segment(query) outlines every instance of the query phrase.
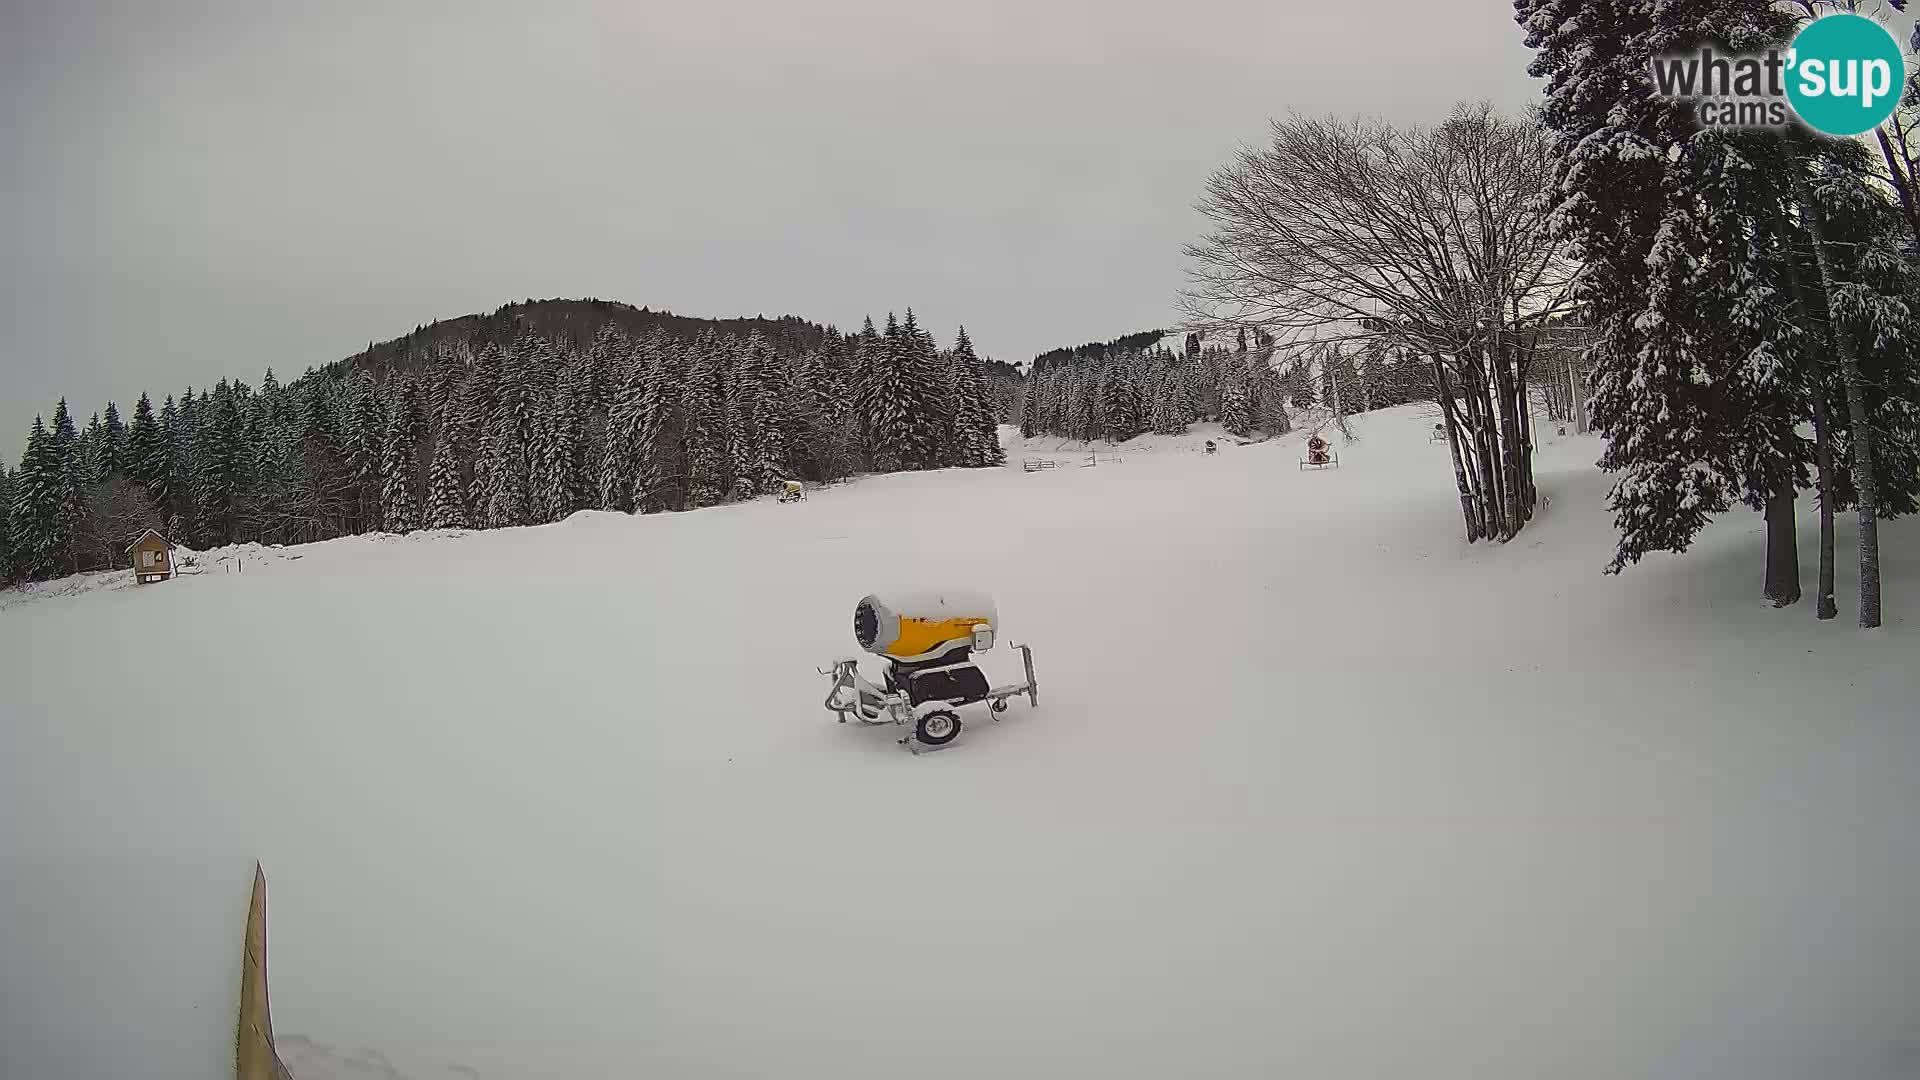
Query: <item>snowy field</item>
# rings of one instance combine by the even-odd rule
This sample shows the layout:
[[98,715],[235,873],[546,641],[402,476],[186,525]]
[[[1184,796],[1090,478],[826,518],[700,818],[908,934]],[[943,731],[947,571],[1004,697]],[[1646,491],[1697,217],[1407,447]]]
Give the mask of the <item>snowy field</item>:
[[[1595,439],[1554,439],[1538,462],[1551,507],[1513,545],[1465,547],[1445,452],[1411,408],[1365,418],[1338,471],[1299,472],[1300,435],[1203,457],[1188,436],[1084,469],[1054,440],[1011,447],[1008,469],[870,478],[782,507],[770,501],[673,516],[582,515],[558,525],[468,535],[343,539],[150,588],[88,588],[0,609],[0,1078],[207,1078],[232,1021],[181,988],[237,979],[237,953],[114,919],[163,883],[238,859],[267,869],[273,1023],[297,1080],[598,1077],[721,1078],[1249,1077],[1568,1080],[1820,1080],[1920,1076],[1920,782],[1920,528],[1905,520],[1885,528],[1889,625],[1869,635],[1851,626],[1851,528],[1841,526],[1841,620],[1812,619],[1814,517],[1804,500],[1807,601],[1784,612],[1760,603],[1759,516],[1728,515],[1689,553],[1603,578],[1612,542]],[[815,667],[852,652],[852,605],[871,590],[946,583],[994,590],[1007,638],[1033,644],[1042,702],[991,724],[977,706],[954,748],[915,758],[886,729],[836,725]],[[997,681],[1018,670],[1004,646],[983,658]],[[1054,456],[1062,468],[1027,475],[1024,456]]]

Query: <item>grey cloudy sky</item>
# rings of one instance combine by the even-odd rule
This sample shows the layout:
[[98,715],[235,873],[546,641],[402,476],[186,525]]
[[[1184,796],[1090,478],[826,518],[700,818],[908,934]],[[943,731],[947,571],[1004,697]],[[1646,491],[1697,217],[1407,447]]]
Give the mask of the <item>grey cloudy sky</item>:
[[844,326],[911,305],[943,340],[964,321],[985,353],[1005,359],[1168,322],[1183,272],[1179,248],[1199,227],[1190,207],[1208,171],[1284,112],[1375,112],[1400,121],[1435,121],[1458,99],[1485,98],[1517,110],[1538,94],[1508,0],[1379,0],[1361,5],[1244,0],[947,0],[731,0],[485,3],[0,1],[0,446],[12,459],[29,420],[65,393],[79,414],[235,374],[255,383],[269,364],[284,378],[428,322],[530,297],[597,296],[697,315],[792,314]]

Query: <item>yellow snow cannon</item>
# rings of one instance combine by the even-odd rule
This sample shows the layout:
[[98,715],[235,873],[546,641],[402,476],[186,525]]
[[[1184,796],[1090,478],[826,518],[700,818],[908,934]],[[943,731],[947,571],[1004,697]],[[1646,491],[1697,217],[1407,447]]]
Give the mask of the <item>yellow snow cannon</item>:
[[1026,681],[993,688],[980,668],[970,661],[972,652],[992,649],[999,624],[992,596],[972,590],[939,590],[867,595],[856,605],[852,627],[861,648],[888,661],[883,687],[874,685],[859,674],[857,659],[843,658],[820,672],[835,679],[824,706],[845,721],[910,725],[914,735],[899,740],[915,752],[948,744],[960,733],[958,706],[987,701],[997,721],[1009,698],[1025,694],[1031,706],[1037,705],[1037,689],[1030,647],[1012,644],[1023,656]]

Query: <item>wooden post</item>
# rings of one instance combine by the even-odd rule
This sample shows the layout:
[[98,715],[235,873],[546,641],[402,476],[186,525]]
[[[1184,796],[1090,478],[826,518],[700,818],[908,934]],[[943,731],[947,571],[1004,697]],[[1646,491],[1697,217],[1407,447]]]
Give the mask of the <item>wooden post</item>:
[[266,979],[266,889],[263,872],[257,863],[244,937],[236,1051],[236,1080],[293,1080],[274,1049]]

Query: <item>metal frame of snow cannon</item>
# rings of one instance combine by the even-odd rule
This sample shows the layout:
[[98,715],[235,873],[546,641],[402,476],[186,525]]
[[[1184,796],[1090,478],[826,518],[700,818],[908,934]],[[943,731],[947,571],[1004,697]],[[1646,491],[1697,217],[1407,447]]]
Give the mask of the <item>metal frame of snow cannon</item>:
[[[850,718],[869,725],[894,724],[909,729],[898,741],[916,754],[951,746],[963,727],[957,709],[964,705],[986,702],[996,723],[1012,697],[1028,696],[1030,707],[1037,707],[1037,686],[1031,650],[1027,644],[1008,643],[1023,655],[1025,682],[988,687],[983,673],[969,660],[970,650],[960,646],[951,651],[961,653],[960,659],[925,666],[890,662],[886,687],[875,685],[860,673],[857,658],[842,657],[829,668],[816,670],[834,679],[823,706],[845,724]],[[951,685],[954,672],[963,667],[977,673],[985,690],[978,692],[915,694],[916,685],[927,676],[939,675]]]

